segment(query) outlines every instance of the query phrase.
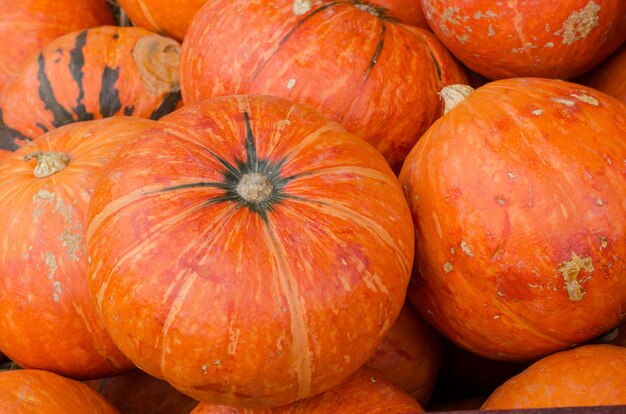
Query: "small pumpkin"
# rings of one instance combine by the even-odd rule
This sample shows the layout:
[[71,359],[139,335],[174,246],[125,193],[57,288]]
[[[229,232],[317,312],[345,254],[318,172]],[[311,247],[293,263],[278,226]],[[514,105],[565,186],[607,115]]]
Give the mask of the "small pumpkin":
[[442,349],[441,335],[420,316],[411,304],[407,302],[389,331],[364,366],[378,371],[391,381],[417,400],[422,406],[426,406],[434,388],[438,376],[441,363]]
[[179,392],[166,382],[157,379],[135,368],[135,370],[111,377],[86,381],[85,384],[97,391],[116,407],[121,414],[187,414],[198,405],[197,401]]
[[437,94],[444,85],[466,82],[465,72],[430,31],[399,23],[383,10],[375,5],[359,1],[257,0],[213,0],[205,4],[195,16],[181,51],[181,88],[185,104],[224,95],[237,94],[265,94],[279,96],[317,109],[376,147],[385,157],[394,170],[399,170],[405,156],[428,126],[443,113]]
[[37,414],[82,413],[105,414],[117,414],[118,412],[105,398],[84,384],[47,371],[39,370],[14,370],[0,372],[0,410],[4,413]]
[[536,362],[524,371],[501,385],[482,405],[481,410],[539,408],[626,405],[626,348],[610,345],[597,344],[581,346],[577,348],[552,354]]
[[174,40],[157,35],[142,28],[104,26],[71,33],[57,38],[28,60],[15,75],[0,94],[0,151],[14,151],[25,143],[50,130],[69,123],[103,118],[113,116],[133,116],[157,119],[175,109],[180,103],[178,78],[179,44]]
[[[618,325],[626,302],[626,264],[618,258],[626,257],[626,164],[626,104],[593,89],[563,81],[532,78],[516,78],[488,83],[472,92],[432,126],[420,140],[407,159],[399,176],[412,212],[416,230],[416,259],[408,296],[423,316],[455,343],[470,351],[490,359],[528,361],[591,339]],[[461,88],[450,88],[441,92],[447,96]]]
[[413,256],[413,232],[409,212],[399,183],[381,155],[373,147],[310,108],[271,96],[217,98],[186,106],[158,121],[158,127],[137,136],[137,142],[125,148],[102,175],[90,204],[88,242],[90,292],[106,327],[116,344],[140,369],[173,385],[182,392],[201,401],[241,407],[262,407],[282,405],[323,392],[344,380],[369,358],[400,312],[405,297]]
[[472,70],[492,80],[519,77],[533,77],[569,79],[579,75],[593,68],[620,46],[626,39],[626,2],[610,0],[561,0],[557,2],[521,1],[507,2],[495,0],[478,0],[461,2],[453,0],[421,0],[426,19],[433,31],[447,48],[460,60]]
[[0,336],[0,350],[22,367],[44,369],[75,378],[96,378],[111,375],[131,369],[133,365],[113,344],[100,321],[90,297],[86,277],[87,260],[85,239],[87,207],[96,181],[103,167],[134,133],[149,128],[155,122],[138,118],[119,117],[71,124],[56,129],[31,142],[10,155],[0,167],[0,238],[3,242],[0,252],[0,329],[4,334]]
[[118,0],[119,4],[128,16],[134,25],[171,37],[179,41],[183,40],[194,15],[208,0]]
[[113,24],[113,18],[104,0],[22,0],[18,1],[10,0],[0,0],[0,43],[5,46],[0,49],[0,91],[9,79],[28,58],[47,43],[62,35],[79,30],[97,26]]
[[415,400],[374,370],[362,368],[341,384],[322,394],[284,406],[268,409],[238,409],[231,407],[210,405],[206,403],[200,403],[190,414],[346,414],[350,413],[369,414],[417,414],[425,412]]
[[626,43],[620,49],[596,67],[589,73],[583,76],[579,81],[583,84],[603,92],[616,98],[626,102]]

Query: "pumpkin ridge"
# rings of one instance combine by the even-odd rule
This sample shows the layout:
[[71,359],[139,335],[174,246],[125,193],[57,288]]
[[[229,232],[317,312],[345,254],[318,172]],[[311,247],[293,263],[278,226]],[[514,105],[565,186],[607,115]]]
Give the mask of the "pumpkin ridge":
[[45,104],[45,109],[52,112],[54,119],[51,123],[55,128],[74,121],[72,114],[64,107],[57,100],[49,78],[48,77],[45,70],[45,59],[42,52],[40,52],[38,58],[38,70],[37,77],[39,84],[38,92],[41,100]]
[[114,68],[109,66],[105,66],[102,74],[101,87],[99,98],[100,114],[106,118],[115,115],[121,108],[121,103],[118,89],[114,87],[119,77],[119,66]]
[[83,49],[86,44],[87,30],[83,30],[76,37],[75,47],[70,50],[70,60],[69,67],[72,78],[76,81],[79,91],[77,99],[77,105],[72,108],[77,117],[77,121],[94,120],[94,115],[86,111],[86,107],[82,101],[84,98],[83,76],[84,77],[83,69],[85,62],[83,51]]
[[248,85],[253,84],[253,83],[259,74],[280,48],[293,34],[299,28],[306,22],[316,15],[328,9],[337,5],[346,4],[351,4],[351,1],[336,1],[319,7],[311,12],[295,23],[291,29],[277,42],[276,46],[270,55],[262,63],[254,72],[248,81]]
[[371,73],[378,60],[383,48],[385,39],[386,27],[385,20],[379,17],[378,18],[381,23],[381,27],[379,40],[377,46],[371,59],[366,70],[366,73],[364,81],[365,82],[368,80]]

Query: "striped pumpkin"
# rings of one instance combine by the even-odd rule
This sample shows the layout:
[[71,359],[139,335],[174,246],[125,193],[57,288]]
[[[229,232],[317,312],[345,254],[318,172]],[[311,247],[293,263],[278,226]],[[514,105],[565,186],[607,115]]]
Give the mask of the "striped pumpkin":
[[413,257],[413,230],[408,208],[397,180],[381,155],[373,147],[311,109],[274,97],[238,97],[220,98],[185,107],[159,121],[160,126],[142,135],[135,145],[125,148],[102,176],[91,203],[87,236],[90,261],[88,276],[92,297],[113,340],[138,367],[198,400],[228,405],[256,407],[280,405],[323,392],[343,381],[367,360],[396,318],[403,304]]
[[117,349],[108,337],[91,301],[85,276],[87,261],[85,238],[87,207],[96,181],[103,167],[120,147],[131,138],[133,133],[150,127],[156,122],[127,116],[69,124],[49,132],[9,155],[0,167],[0,238],[2,242],[0,252],[0,327],[0,350],[21,366],[48,370],[73,378],[98,378],[127,370],[134,366]]
[[47,43],[64,34],[87,28],[104,25],[113,24],[113,18],[104,0],[0,0],[0,44],[6,46],[0,48],[0,91],[9,79],[28,58]]
[[394,170],[399,170],[404,158],[428,126],[442,114],[442,104],[437,94],[444,85],[467,82],[463,71],[432,33],[397,21],[386,14],[385,10],[361,1],[213,0],[201,8],[195,16],[182,48],[181,63],[181,87],[185,104],[222,95],[237,94],[266,94],[278,96],[314,107],[376,147],[385,157]]
[[179,44],[174,40],[160,36],[141,28],[104,26],[65,35],[53,41],[32,57],[10,81],[0,95],[0,151],[13,151],[25,143],[50,130],[69,123],[122,115],[157,119],[175,109],[180,103],[178,76]]

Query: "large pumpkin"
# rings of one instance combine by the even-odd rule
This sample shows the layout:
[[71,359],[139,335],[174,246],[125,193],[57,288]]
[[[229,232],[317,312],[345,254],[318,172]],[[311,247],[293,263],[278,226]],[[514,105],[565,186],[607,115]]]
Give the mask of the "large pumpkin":
[[456,343],[472,352],[492,359],[531,360],[592,338],[617,326],[626,305],[626,241],[626,104],[592,89],[563,81],[520,78],[493,82],[477,89],[432,126],[408,156],[400,176],[416,227],[416,261],[408,296],[424,316]]
[[47,43],[64,34],[83,29],[102,25],[113,24],[113,18],[104,0],[9,0],[0,0],[0,42],[3,46],[0,50],[0,91],[8,80],[23,62]]
[[155,378],[135,368],[135,370],[111,377],[86,381],[85,383],[102,395],[118,409],[121,414],[187,414],[198,405],[197,401],[179,392],[166,382]]
[[2,242],[0,252],[0,329],[4,334],[0,336],[0,350],[21,366],[50,370],[66,376],[81,378],[94,378],[114,374],[134,367],[112,343],[100,321],[90,297],[86,277],[87,260],[85,240],[87,209],[95,183],[103,167],[134,134],[151,126],[154,121],[119,117],[105,120],[81,122],[65,126],[45,134],[9,156],[0,167],[0,238]]
[[393,168],[399,170],[405,156],[428,126],[443,113],[437,94],[442,86],[466,81],[461,69],[432,33],[398,22],[386,15],[383,9],[358,1],[329,1],[211,0],[197,12],[183,45],[181,59],[181,88],[185,104],[217,96],[233,94],[266,94],[284,97],[316,108],[375,146],[382,153]]
[[615,97],[626,102],[626,43],[621,48],[586,75],[580,80],[583,84]]
[[156,119],[170,112],[179,105],[180,97],[178,78],[179,44],[174,40],[160,36],[141,28],[104,26],[65,35],[51,42],[22,66],[0,94],[0,151],[13,151],[25,143],[50,130],[69,123],[123,115]]
[[102,176],[90,205],[88,237],[89,270],[88,279],[103,321],[116,344],[141,369],[201,401],[238,406],[276,406],[323,392],[344,380],[367,360],[396,318],[402,306],[410,272],[414,240],[409,211],[397,180],[377,150],[315,111],[275,97],[238,97],[220,98],[185,107],[160,121],[159,126],[139,136],[141,142],[126,148]]
[[0,372],[0,411],[4,413],[37,414],[82,413],[99,414],[118,414],[117,410],[100,395],[86,385],[50,372],[39,370],[15,370]]
[[556,353],[539,360],[521,373],[505,382],[486,400],[481,409],[485,410],[500,409],[571,407],[618,405],[626,405],[626,348],[610,345],[586,345],[574,349]]
[[191,414],[351,414],[355,413],[362,414],[419,414],[424,412],[420,405],[411,397],[374,370],[361,368],[343,383],[326,392],[311,398],[295,402],[291,404],[271,409],[239,409],[223,406],[218,406],[202,403],[193,410]]
[[586,72],[603,60],[626,40],[626,2],[620,0],[503,1],[495,0],[421,0],[426,19],[434,32],[452,53],[472,70],[490,79],[521,77],[536,77],[568,79]]
[[439,372],[442,350],[442,344],[441,335],[421,317],[410,303],[406,303],[397,319],[374,353],[364,366],[378,371],[395,384],[410,395],[417,399],[422,406],[426,406],[434,388]]
[[166,35],[178,40],[182,41],[195,14],[208,0],[118,0],[120,5],[134,24],[152,31]]

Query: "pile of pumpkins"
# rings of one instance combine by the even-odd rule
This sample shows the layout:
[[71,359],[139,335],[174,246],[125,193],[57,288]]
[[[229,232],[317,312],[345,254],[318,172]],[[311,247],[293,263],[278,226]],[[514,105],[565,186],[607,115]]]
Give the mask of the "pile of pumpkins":
[[[123,0],[111,5],[102,0],[2,0],[0,70],[0,349],[8,361],[0,375],[0,411],[27,413],[413,413],[465,407],[484,409],[626,404],[626,326],[620,331],[626,309],[626,1],[570,0],[558,2],[419,0]],[[455,406],[451,397],[463,382],[476,384],[493,372],[483,395]]]

